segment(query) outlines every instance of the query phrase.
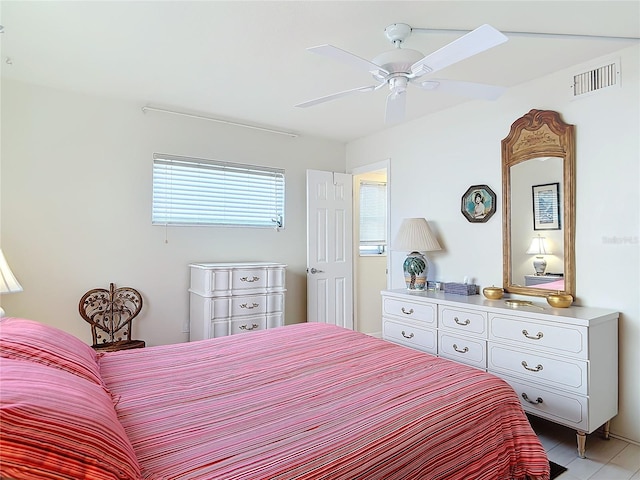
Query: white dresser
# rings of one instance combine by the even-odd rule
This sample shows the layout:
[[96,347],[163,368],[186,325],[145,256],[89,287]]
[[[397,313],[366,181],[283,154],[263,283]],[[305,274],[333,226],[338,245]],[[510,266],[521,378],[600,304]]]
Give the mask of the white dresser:
[[200,340],[277,327],[284,325],[285,297],[285,278],[286,264],[263,262],[246,262],[244,263],[199,263],[190,265],[190,341]]
[[603,309],[573,306],[565,309],[551,308],[546,302],[534,302],[536,306],[513,308],[505,304],[504,300],[489,300],[480,295],[464,296],[432,292],[412,292],[402,289],[382,291],[383,331],[384,339],[486,370],[504,379],[515,389],[526,412],[575,429],[578,436],[578,454],[584,458],[586,435],[603,425],[608,436],[608,421],[617,414],[618,393],[618,312]]

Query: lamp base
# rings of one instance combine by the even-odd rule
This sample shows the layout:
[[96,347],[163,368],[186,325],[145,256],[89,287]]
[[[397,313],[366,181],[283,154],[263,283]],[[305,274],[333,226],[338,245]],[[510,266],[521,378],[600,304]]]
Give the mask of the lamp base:
[[533,263],[534,268],[537,276],[543,276],[546,269],[547,263],[545,259],[541,256],[538,256],[534,258]]
[[411,252],[404,261],[403,266],[405,281],[407,289],[413,291],[422,291],[426,289],[428,265],[424,255],[418,252]]

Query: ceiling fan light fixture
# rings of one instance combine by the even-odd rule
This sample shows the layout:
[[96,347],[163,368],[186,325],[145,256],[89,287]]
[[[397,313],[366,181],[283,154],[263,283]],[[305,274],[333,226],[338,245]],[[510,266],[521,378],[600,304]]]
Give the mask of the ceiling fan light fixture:
[[397,77],[389,78],[388,82],[390,89],[393,94],[398,94],[406,91],[407,86],[408,82],[407,78],[403,76],[395,76]]

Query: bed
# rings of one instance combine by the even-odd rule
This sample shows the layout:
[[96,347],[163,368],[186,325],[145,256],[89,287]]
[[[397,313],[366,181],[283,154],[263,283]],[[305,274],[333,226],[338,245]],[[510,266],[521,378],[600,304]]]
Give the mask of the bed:
[[485,372],[332,325],[307,323],[195,342],[97,354],[88,346],[68,333],[30,320],[12,318],[0,320],[1,382],[0,477],[20,479],[216,479],[385,479],[481,479],[548,480],[550,467],[543,448],[532,430],[515,393],[503,380]]
[[530,285],[530,288],[534,288],[547,290],[564,291],[565,287],[565,281],[563,277],[561,279],[550,282],[543,283],[532,285]]

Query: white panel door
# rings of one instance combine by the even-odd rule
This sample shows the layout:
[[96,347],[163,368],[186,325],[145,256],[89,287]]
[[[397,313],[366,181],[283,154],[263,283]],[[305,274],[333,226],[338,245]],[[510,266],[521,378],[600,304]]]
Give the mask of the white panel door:
[[353,278],[352,191],[352,175],[342,173],[307,170],[307,321],[328,323],[353,329]]

